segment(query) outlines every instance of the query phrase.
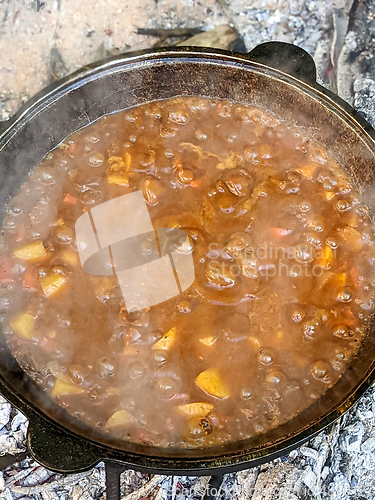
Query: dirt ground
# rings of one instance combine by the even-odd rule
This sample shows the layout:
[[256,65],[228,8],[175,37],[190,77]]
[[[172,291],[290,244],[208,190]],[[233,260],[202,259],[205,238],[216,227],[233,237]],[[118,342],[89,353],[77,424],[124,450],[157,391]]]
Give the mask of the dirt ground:
[[13,114],[22,102],[52,81],[108,54],[148,48],[157,42],[157,38],[135,34],[137,28],[199,27],[206,30],[222,24],[233,24],[240,32],[249,50],[262,41],[274,39],[298,43],[314,55],[317,51],[327,54],[331,40],[327,33],[332,32],[332,5],[328,2],[312,0],[234,0],[227,5],[216,0],[183,0],[176,2],[169,0],[145,0],[125,1],[119,0],[90,2],[86,0],[46,0],[42,2],[27,0],[1,0],[0,5],[0,118],[6,119]]

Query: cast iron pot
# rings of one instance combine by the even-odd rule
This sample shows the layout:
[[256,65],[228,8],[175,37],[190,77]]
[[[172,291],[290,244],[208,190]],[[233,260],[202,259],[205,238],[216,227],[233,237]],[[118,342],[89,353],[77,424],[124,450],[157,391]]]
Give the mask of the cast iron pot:
[[[229,99],[242,103],[259,105],[295,124],[306,128],[317,140],[326,145],[348,172],[373,213],[370,196],[374,189],[375,132],[350,106],[317,83],[314,61],[305,51],[292,45],[276,42],[270,42],[259,46],[246,55],[208,49],[184,48],[149,51],[111,58],[103,62],[89,66],[42,91],[6,124],[0,138],[0,224],[5,214],[6,205],[34,166],[69,135],[107,114],[152,101],[183,95],[192,95]],[[30,451],[37,461],[50,469],[68,472],[85,470],[102,460],[113,461],[143,472],[168,474],[209,475],[234,471],[260,464],[290,451],[336,420],[358,400],[375,379],[375,323],[371,323],[369,332],[358,355],[336,385],[304,412],[284,425],[251,439],[219,447],[201,450],[163,449],[137,444],[116,442],[85,427],[52,401],[20,368],[12,356],[0,332],[0,392],[30,419],[27,441]]]

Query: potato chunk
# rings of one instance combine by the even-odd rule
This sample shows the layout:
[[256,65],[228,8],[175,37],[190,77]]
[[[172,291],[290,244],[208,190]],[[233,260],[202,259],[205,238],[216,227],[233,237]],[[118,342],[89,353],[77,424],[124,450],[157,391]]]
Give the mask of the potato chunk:
[[334,196],[335,198],[335,192],[329,191],[325,191],[325,197],[327,200],[331,200]]
[[15,318],[10,322],[10,326],[15,333],[19,336],[28,340],[32,339],[32,336],[34,328],[34,323],[35,321],[33,316],[29,313],[22,313]]
[[303,175],[306,179],[311,180],[313,177],[318,165],[316,162],[310,162],[303,165],[296,169],[296,171]]
[[132,159],[130,153],[126,152],[124,158],[113,156],[108,159],[107,180],[108,183],[127,187],[130,183],[130,177],[129,173],[131,169],[131,165]]
[[130,183],[130,179],[128,174],[111,174],[107,176],[107,182],[110,184],[114,184],[122,186],[128,187]]
[[161,339],[154,344],[152,348],[156,350],[160,349],[161,350],[169,350],[175,340],[176,336],[176,327],[172,327]]
[[74,251],[69,249],[64,249],[59,252],[58,256],[66,263],[71,266],[74,267],[79,266],[80,262],[78,254]]
[[261,346],[260,340],[253,336],[249,336],[248,338],[248,342],[251,347],[257,349],[259,349]]
[[110,396],[118,396],[120,392],[119,388],[117,387],[112,387],[112,386],[107,389],[106,388],[106,393]]
[[18,248],[13,251],[13,255],[17,258],[24,260],[28,260],[32,261],[41,260],[47,257],[47,252],[42,242],[40,241],[35,241]]
[[138,354],[139,350],[138,351],[137,345],[128,345],[124,347],[123,354],[129,356],[134,356]]
[[60,274],[50,273],[40,278],[40,283],[43,293],[46,297],[50,297],[55,295],[63,288],[67,281],[66,277]]
[[210,337],[206,337],[199,339],[199,342],[209,347],[211,346],[217,341],[217,337],[215,336],[208,336]]
[[65,395],[69,395],[80,394],[84,392],[85,392],[83,388],[77,386],[69,382],[67,382],[57,379],[52,389],[51,396],[53,397],[57,397]]
[[130,153],[128,152],[126,152],[124,156],[125,165],[126,171],[130,172],[129,171],[131,170],[132,162],[132,158]]
[[108,167],[108,172],[112,172],[125,171],[126,167],[126,166],[125,162],[123,158],[118,156],[112,156],[108,158],[108,163],[107,161]]
[[213,409],[214,405],[204,402],[192,402],[194,403],[189,403],[182,405],[180,405],[176,408],[179,413],[190,418],[191,417],[199,416],[204,417],[208,415]]
[[112,415],[109,419],[105,425],[105,429],[110,429],[114,428],[128,425],[134,422],[134,417],[126,410],[119,410],[112,414]]
[[229,392],[222,381],[218,371],[214,368],[212,368],[200,373],[196,379],[196,383],[202,390],[211,395],[221,399],[225,399],[229,396]]

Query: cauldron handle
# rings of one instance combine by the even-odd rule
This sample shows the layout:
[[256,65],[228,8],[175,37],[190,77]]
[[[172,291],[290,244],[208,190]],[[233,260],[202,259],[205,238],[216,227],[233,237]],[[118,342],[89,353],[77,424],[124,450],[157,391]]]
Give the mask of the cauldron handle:
[[83,440],[45,419],[39,415],[29,414],[29,423],[27,435],[27,447],[32,457],[39,463],[50,470],[65,473],[77,472],[88,470],[95,466],[101,460],[101,450],[93,445],[91,445]]
[[105,461],[106,479],[106,496],[107,500],[121,500],[120,479],[121,473],[127,468],[122,465],[112,461]]
[[252,60],[279,70],[307,83],[311,85],[316,85],[316,67],[313,58],[303,49],[295,45],[282,42],[266,42],[257,46],[248,53],[248,57]]

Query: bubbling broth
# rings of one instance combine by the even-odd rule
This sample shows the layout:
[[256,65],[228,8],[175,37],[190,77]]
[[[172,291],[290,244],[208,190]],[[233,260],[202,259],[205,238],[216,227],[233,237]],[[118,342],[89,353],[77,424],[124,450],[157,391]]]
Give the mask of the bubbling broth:
[[[181,97],[144,105],[106,117],[71,136],[34,169],[16,197],[9,203],[0,249],[0,304],[6,340],[20,366],[53,400],[86,425],[118,439],[164,447],[207,447],[248,438],[272,429],[300,414],[335,384],[359,350],[373,306],[374,290],[374,244],[368,211],[347,175],[327,150],[304,131],[259,108],[233,102],[193,97]],[[100,204],[135,191],[142,191],[153,228],[180,228],[189,236],[185,243],[194,260],[195,278],[191,286],[167,301],[136,311],[128,311],[116,276],[92,275],[82,270],[74,228],[77,219]],[[148,252],[147,241],[138,241],[142,252]]]

